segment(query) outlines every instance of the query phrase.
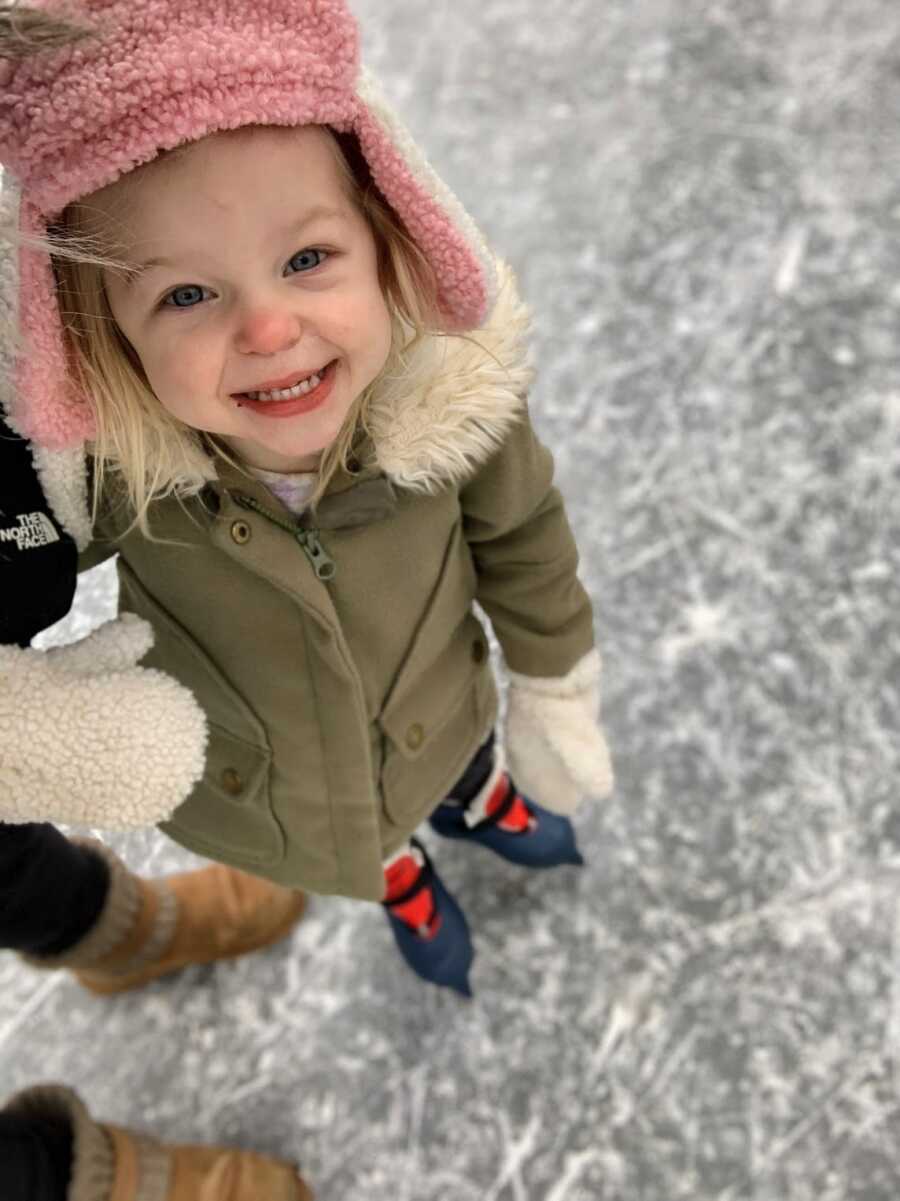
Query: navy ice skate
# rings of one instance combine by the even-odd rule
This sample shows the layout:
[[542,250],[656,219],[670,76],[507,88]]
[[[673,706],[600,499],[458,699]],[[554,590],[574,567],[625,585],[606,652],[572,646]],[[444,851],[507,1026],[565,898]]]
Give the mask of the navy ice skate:
[[482,792],[467,805],[446,801],[435,810],[430,819],[431,826],[442,836],[475,842],[486,847],[510,862],[534,868],[547,868],[566,864],[583,865],[584,860],[577,847],[574,828],[568,818],[550,812],[518,792],[508,773],[503,770],[492,779]]
[[474,954],[467,922],[457,902],[445,887],[420,843],[411,840],[413,851],[386,870],[389,899],[382,902],[399,950],[413,971],[425,981],[453,989],[465,997],[473,996],[468,977]]

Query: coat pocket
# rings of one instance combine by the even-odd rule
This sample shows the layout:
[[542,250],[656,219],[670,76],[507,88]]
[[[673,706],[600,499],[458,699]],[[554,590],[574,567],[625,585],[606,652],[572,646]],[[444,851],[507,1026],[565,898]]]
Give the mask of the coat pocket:
[[160,828],[184,846],[199,853],[241,867],[251,868],[281,862],[285,853],[285,835],[272,810],[269,781],[271,754],[264,728],[249,706],[197,642],[146,589],[126,562],[119,557],[120,607],[146,618],[154,628],[155,643],[141,665],[161,669],[190,689],[208,718],[210,735],[204,774],[192,792]]
[[406,825],[430,811],[461,772],[496,713],[496,694],[488,661],[488,646],[484,629],[472,611],[476,575],[460,527],[456,528],[448,546],[439,580],[401,670],[380,716],[380,726],[386,737],[381,786],[386,811],[393,821]]

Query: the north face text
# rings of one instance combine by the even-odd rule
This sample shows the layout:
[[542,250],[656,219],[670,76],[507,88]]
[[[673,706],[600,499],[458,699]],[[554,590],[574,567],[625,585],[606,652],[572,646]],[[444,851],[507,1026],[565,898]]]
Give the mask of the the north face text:
[[13,526],[0,527],[0,548],[3,544],[14,543],[19,551],[35,549],[60,540],[59,534],[48,516],[40,511],[27,514],[18,514],[17,524]]

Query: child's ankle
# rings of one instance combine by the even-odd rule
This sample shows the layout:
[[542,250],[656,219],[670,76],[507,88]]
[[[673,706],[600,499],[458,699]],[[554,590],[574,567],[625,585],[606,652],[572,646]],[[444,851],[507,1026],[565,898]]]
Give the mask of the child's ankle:
[[417,846],[407,844],[384,864],[385,886],[385,896],[382,903],[388,908],[393,916],[398,918],[423,937],[434,937],[440,924],[431,887],[427,884],[420,885],[422,874],[426,866],[425,856]]

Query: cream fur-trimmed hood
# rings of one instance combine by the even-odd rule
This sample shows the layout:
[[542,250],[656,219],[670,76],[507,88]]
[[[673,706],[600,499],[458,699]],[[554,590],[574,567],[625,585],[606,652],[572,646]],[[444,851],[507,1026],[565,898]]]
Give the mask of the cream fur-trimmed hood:
[[512,269],[498,260],[496,264],[499,286],[497,299],[488,321],[472,334],[424,338],[407,356],[408,369],[403,378],[385,386],[372,402],[368,422],[378,465],[396,486],[426,493],[463,482],[498,449],[511,426],[520,419],[534,374],[526,342],[531,315],[520,297]]

